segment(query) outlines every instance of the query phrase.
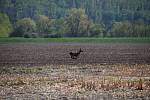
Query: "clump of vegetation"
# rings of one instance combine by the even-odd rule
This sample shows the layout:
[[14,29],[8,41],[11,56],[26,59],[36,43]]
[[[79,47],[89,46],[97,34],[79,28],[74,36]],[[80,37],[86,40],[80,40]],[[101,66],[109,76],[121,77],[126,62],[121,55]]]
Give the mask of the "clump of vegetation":
[[143,87],[145,84],[144,80],[140,79],[128,80],[122,79],[115,77],[110,78],[108,77],[105,77],[102,79],[97,80],[99,79],[82,80],[80,83],[81,84],[81,88],[84,88],[85,90],[92,91],[105,90],[103,91],[118,90],[116,89],[121,90],[126,90],[128,89],[131,90],[129,89],[134,90],[143,90],[143,88],[146,89],[146,87]]
[[37,28],[37,32],[41,34],[42,35],[47,34],[50,26],[51,25],[51,21],[50,20],[47,16],[42,15],[38,15],[40,16],[37,16],[35,21],[36,21]]
[[[40,33],[39,37],[149,37],[150,29],[150,22],[149,5],[149,1],[147,0],[138,0],[132,1],[126,0],[122,1],[122,0],[115,1],[105,0],[88,0],[80,1],[82,0],[77,1],[71,0],[72,1],[64,0],[58,0],[57,2],[52,0],[42,0],[42,2],[39,0],[32,0],[28,1],[20,0],[2,0],[4,1],[0,1],[0,12],[7,14],[9,16],[10,20],[14,27],[14,31],[18,32],[18,33],[22,34],[19,28],[18,31],[15,27],[17,23],[15,22],[25,18],[29,18],[33,19],[36,23],[37,24],[37,28],[36,33]],[[5,33],[8,35],[9,32],[6,31]],[[5,32],[5,28],[4,30],[0,29]]]
[[[36,29],[36,24],[32,19],[28,18],[23,18],[25,19],[22,19],[18,21],[17,20],[15,31],[10,34],[11,37],[23,37],[23,36],[27,38],[28,37],[30,37],[30,34],[28,33],[31,33],[35,31]],[[27,33],[29,34],[24,34]]]
[[0,13],[0,37],[8,37],[9,35],[9,33],[11,33],[13,28],[12,27],[11,23],[8,16],[6,14]]

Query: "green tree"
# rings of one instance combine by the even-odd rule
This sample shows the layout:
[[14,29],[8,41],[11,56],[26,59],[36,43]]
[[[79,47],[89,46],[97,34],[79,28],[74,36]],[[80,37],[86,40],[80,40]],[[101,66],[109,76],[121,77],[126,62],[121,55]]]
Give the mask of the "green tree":
[[128,37],[132,34],[133,30],[132,29],[132,24],[131,23],[127,21],[122,21],[124,22],[115,22],[113,23],[111,33],[112,31],[112,36],[119,37],[126,37],[124,36]]
[[133,36],[140,37],[144,37],[148,36],[147,31],[148,33],[148,29],[147,25],[141,24],[133,24]]
[[36,19],[37,30],[40,34],[41,32],[41,35],[47,33],[48,33],[51,23],[50,19],[46,16],[44,15],[39,15]]
[[36,23],[34,22],[35,21],[30,18],[24,18],[18,21],[17,22],[16,26],[17,25],[16,27],[21,29],[23,33],[28,32],[34,32],[36,29]]
[[146,25],[142,19],[139,19],[133,22],[135,23],[132,23],[133,31],[132,37],[133,36],[138,37],[142,37],[146,36]]
[[12,28],[13,29],[8,16],[5,14],[0,13],[0,37],[8,37],[9,33],[12,32]]
[[86,33],[86,29],[88,29],[89,25],[90,21],[89,23],[88,17],[85,13],[85,10],[80,8],[81,9],[72,8],[74,9],[70,9],[68,12],[68,14],[66,18],[66,23],[68,27],[69,31],[68,29],[69,36],[74,36],[75,37],[80,36],[84,36],[85,31]]
[[11,37],[23,37],[25,34],[35,32],[36,30],[36,23],[34,22],[35,21],[30,18],[24,18],[22,19],[17,21],[15,30],[13,30],[15,31],[10,34]]
[[91,24],[90,32],[90,36],[93,37],[105,37],[106,36],[104,26],[103,26],[99,24],[93,24],[92,26]]
[[145,28],[145,37],[150,37],[150,25],[147,25]]
[[[16,21],[19,20],[23,18],[34,18],[38,15],[44,15],[48,17],[49,18],[54,19],[67,18],[64,16],[68,15],[69,16],[66,16],[71,18],[69,13],[75,13],[72,15],[79,16],[80,16],[79,12],[83,13],[82,15],[85,13],[87,17],[83,19],[85,19],[84,21],[80,20],[77,19],[81,19],[77,17],[72,18],[77,20],[72,20],[72,22],[75,22],[74,26],[73,24],[67,25],[70,27],[68,33],[73,36],[90,36],[85,33],[89,33],[88,29],[89,29],[88,21],[86,19],[91,19],[95,24],[99,24],[103,23],[105,24],[106,32],[108,34],[111,29],[114,21],[115,22],[122,22],[127,21],[131,23],[132,23],[140,19],[142,19],[143,20],[145,25],[150,25],[150,0],[0,0],[0,12],[8,15],[10,19],[11,23],[15,25]],[[82,27],[83,25],[79,23],[81,22],[79,21],[86,22],[87,28],[86,30],[86,26]],[[125,34],[123,33],[119,35],[121,36],[125,36]],[[79,15],[76,15],[75,12],[78,12]],[[130,34],[126,34],[127,37]],[[67,9],[72,9],[72,11],[70,10]],[[131,34],[134,35],[134,33]]]
[[64,36],[68,29],[67,28],[66,23],[65,25],[65,20],[62,18],[58,19],[53,19],[52,23],[51,24],[51,29],[50,29],[52,34],[56,34],[56,35],[61,37]]

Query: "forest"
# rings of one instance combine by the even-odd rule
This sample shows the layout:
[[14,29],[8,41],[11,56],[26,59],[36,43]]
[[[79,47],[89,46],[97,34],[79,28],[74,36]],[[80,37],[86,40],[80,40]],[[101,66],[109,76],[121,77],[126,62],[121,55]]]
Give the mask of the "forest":
[[63,37],[150,37],[150,0],[0,0],[0,37],[24,37],[28,38],[33,37],[31,38],[40,37],[50,38]]

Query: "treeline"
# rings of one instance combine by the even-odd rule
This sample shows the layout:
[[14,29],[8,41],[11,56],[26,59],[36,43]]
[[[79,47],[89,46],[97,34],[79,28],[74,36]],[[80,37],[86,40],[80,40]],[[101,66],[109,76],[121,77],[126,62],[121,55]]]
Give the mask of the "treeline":
[[[145,37],[150,36],[150,1],[148,0],[0,0],[0,12],[4,14],[4,15],[7,14],[10,19],[10,23],[12,24],[14,31],[9,35],[12,36],[28,36],[24,34],[26,34],[33,33],[39,36],[46,37],[58,37],[69,36],[76,37],[83,36],[94,37],[92,36],[98,37],[96,36],[103,37],[125,37],[123,36],[132,37]],[[34,29],[28,29],[27,27],[33,28]],[[29,25],[32,24],[31,26]]]

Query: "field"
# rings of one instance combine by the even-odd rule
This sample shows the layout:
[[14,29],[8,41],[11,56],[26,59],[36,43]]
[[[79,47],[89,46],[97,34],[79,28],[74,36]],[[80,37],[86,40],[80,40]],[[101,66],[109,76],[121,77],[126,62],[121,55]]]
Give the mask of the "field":
[[[130,44],[128,43],[124,44],[114,43],[116,44],[111,43],[91,44],[85,43],[87,44],[75,43],[27,43],[23,43],[17,44],[13,43],[7,43],[5,44],[0,44],[0,57],[1,57],[0,61],[0,65],[26,65],[30,66],[53,64],[62,65],[62,64],[66,65],[71,64],[71,65],[82,64],[120,64],[118,63],[125,64],[150,64],[150,45],[148,44]],[[78,52],[76,51],[82,48],[84,52],[80,55],[79,59],[73,61],[70,57],[69,52]]]
[[[43,43],[28,42],[30,41],[18,43],[10,43],[10,41],[1,41],[0,46],[0,100],[25,100],[23,99],[32,100],[149,100],[150,98],[150,46],[148,42],[143,42],[139,43],[137,42],[113,43],[107,42],[99,43],[72,43],[69,42],[59,43],[58,42],[52,43],[45,42]],[[83,51],[80,55],[77,60],[70,59],[69,52],[75,52],[80,49],[81,47]]]

